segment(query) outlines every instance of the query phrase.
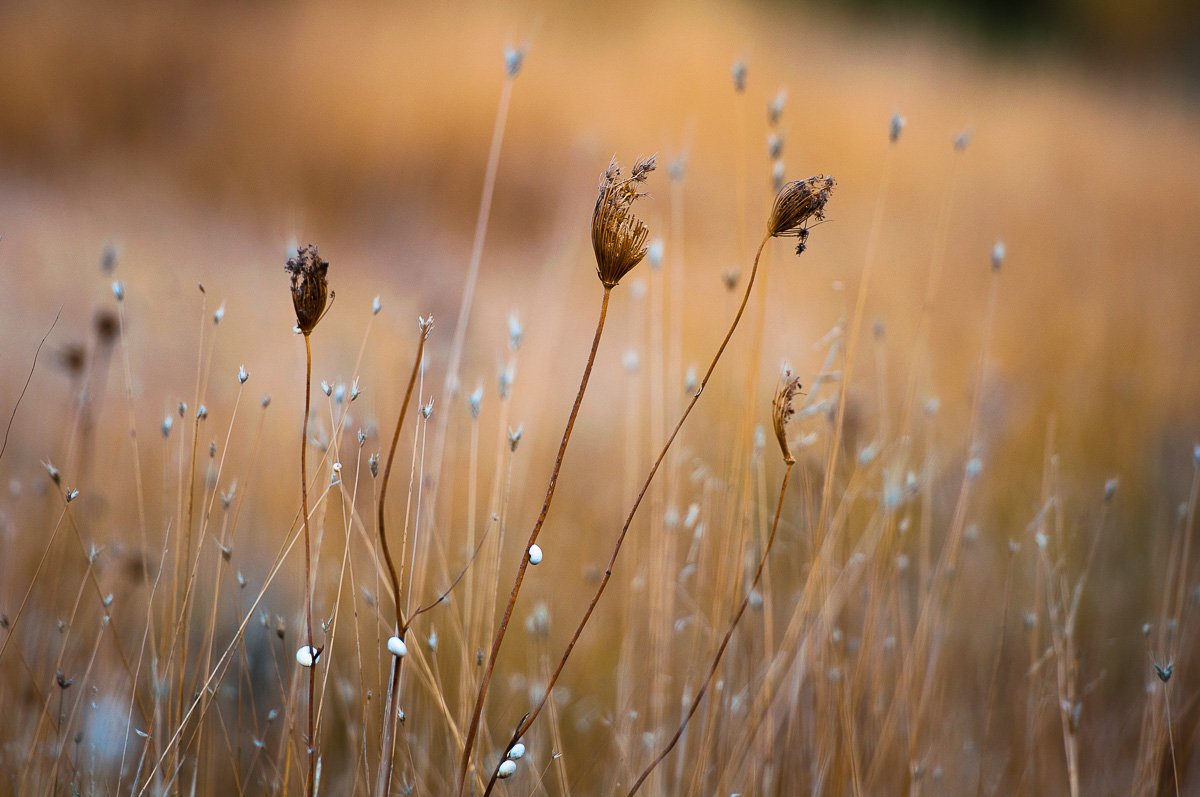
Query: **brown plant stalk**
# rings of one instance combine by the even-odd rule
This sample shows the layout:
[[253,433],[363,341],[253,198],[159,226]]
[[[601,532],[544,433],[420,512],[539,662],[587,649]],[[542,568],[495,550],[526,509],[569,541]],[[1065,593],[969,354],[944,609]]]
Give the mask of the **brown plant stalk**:
[[481,678],[462,754],[455,794],[461,794],[467,780],[471,754],[479,729],[484,704],[494,669],[529,563],[529,552],[537,540],[550,509],[567,446],[585,393],[603,332],[611,291],[645,256],[648,227],[631,212],[634,202],[643,195],[638,189],[657,165],[654,156],[635,162],[628,178],[623,178],[615,157],[601,176],[592,221],[591,235],[598,276],[603,286],[603,295],[594,337],[577,393],[560,443],[542,507],[528,539],[501,621],[494,635],[490,654]]
[[315,244],[297,248],[297,254],[286,262],[285,268],[291,275],[291,292],[297,319],[297,327],[304,337],[306,357],[305,403],[301,439],[301,472],[302,514],[305,548],[305,570],[304,574],[306,651],[309,657],[308,675],[307,726],[308,734],[306,750],[308,758],[308,775],[305,792],[311,797],[315,794],[317,747],[314,710],[315,686],[315,667],[320,651],[315,648],[312,622],[311,543],[307,487],[307,447],[311,394],[312,353],[310,335],[327,310],[327,300],[333,296],[328,290],[326,274],[329,264],[320,258]]
[[[398,574],[388,545],[385,524],[386,496],[399,439],[420,369],[425,344],[434,322],[431,317],[420,319],[420,337],[409,379],[395,428],[382,478],[377,509],[377,520],[380,548],[387,567],[395,610],[395,626],[397,635],[403,640],[407,630],[407,623],[403,615]],[[384,720],[383,744],[375,794],[386,795],[390,789],[393,761],[393,750],[398,715],[397,711],[399,684],[403,658],[393,656]]]
[[824,221],[824,208],[836,183],[832,177],[819,175],[785,185],[777,196],[764,234],[759,244],[739,307],[705,374],[651,468],[618,535],[602,578],[590,602],[565,649],[536,706],[521,719],[493,770],[484,794],[489,794],[496,782],[500,765],[513,745],[528,731],[542,711],[568,660],[610,581],[617,557],[638,510],[653,480],[673,443],[706,387],[743,316],[754,286],[762,253],[771,237],[794,237],[798,239],[796,251],[798,255],[806,250],[810,220]]

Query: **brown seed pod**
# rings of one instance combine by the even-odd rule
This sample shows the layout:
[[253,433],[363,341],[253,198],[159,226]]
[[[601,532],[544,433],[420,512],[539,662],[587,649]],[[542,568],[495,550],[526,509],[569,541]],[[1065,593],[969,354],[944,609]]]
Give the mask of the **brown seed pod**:
[[601,176],[592,223],[592,241],[596,259],[598,276],[606,288],[615,287],[623,276],[635,267],[646,255],[647,225],[631,213],[632,204],[644,194],[637,190],[639,184],[644,183],[649,172],[656,168],[656,158],[652,156],[635,163],[628,178],[623,177],[615,157]]
[[323,316],[328,298],[333,295],[328,290],[326,274],[330,263],[319,257],[317,246],[312,244],[297,248],[297,254],[287,260],[285,268],[291,275],[291,291],[298,327],[303,334],[309,335]]
[[795,396],[800,390],[801,386],[799,378],[793,377],[791,371],[787,370],[783,375],[772,401],[772,418],[773,426],[785,463],[790,464],[795,464],[795,459],[790,450],[787,439],[786,426],[788,421],[794,413],[792,403]]
[[817,175],[803,180],[792,181],[782,187],[776,197],[768,223],[768,232],[773,237],[798,237],[796,254],[805,252],[810,220],[823,221],[825,217],[824,211],[836,182],[832,176]]

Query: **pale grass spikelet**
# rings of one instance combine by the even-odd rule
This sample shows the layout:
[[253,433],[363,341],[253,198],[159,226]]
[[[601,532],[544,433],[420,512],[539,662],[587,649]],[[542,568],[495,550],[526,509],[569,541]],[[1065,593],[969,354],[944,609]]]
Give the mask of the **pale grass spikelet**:
[[834,177],[823,175],[816,175],[803,180],[792,181],[783,186],[777,194],[768,222],[768,233],[773,237],[794,237],[798,239],[796,250],[797,256],[806,250],[810,221],[824,222],[826,205],[836,184]]
[[800,390],[801,386],[799,379],[792,376],[791,370],[787,370],[782,374],[780,384],[775,393],[772,403],[772,418],[773,428],[785,462],[790,465],[795,463],[795,458],[791,452],[788,444],[786,427],[789,420],[795,412],[792,403],[794,398]]
[[776,94],[768,103],[767,111],[769,125],[773,127],[779,123],[786,105],[788,94],[786,87],[781,87]]
[[731,76],[735,91],[740,94],[744,92],[746,88],[747,72],[747,65],[745,59],[739,59],[732,64],[731,71]]
[[525,54],[525,48],[509,46],[505,48],[504,57],[506,75],[511,79],[516,77],[519,73],[522,67]]
[[509,315],[507,319],[507,327],[510,350],[516,352],[519,348],[523,338],[524,328],[517,312],[513,311]]
[[651,156],[634,163],[628,178],[624,178],[615,157],[601,176],[593,216],[591,237],[597,265],[597,275],[607,290],[612,288],[646,256],[648,231],[647,225],[631,213],[634,202],[644,194],[638,191],[638,187],[656,167],[656,156]]

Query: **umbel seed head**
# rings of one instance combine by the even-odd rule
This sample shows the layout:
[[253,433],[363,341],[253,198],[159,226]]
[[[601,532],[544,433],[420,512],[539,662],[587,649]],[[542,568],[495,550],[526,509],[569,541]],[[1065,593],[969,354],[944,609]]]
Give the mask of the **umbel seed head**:
[[646,255],[647,225],[631,213],[633,203],[645,193],[638,192],[638,187],[656,167],[656,156],[636,161],[628,178],[623,177],[615,157],[600,178],[599,187],[592,223],[592,241],[597,263],[597,273],[603,285],[609,289],[615,287],[623,276],[635,267]]
[[795,412],[792,403],[795,396],[800,390],[801,386],[799,379],[792,376],[791,370],[783,372],[780,383],[772,400],[772,416],[773,426],[785,463],[790,465],[795,463],[795,459],[791,452],[788,444],[786,427],[789,420]]
[[825,218],[825,207],[836,184],[834,177],[823,175],[818,175],[802,180],[793,181],[784,185],[777,194],[768,223],[768,232],[773,237],[798,237],[796,253],[801,254],[806,250],[810,221],[822,222]]
[[330,293],[327,284],[327,271],[330,264],[319,257],[317,246],[312,244],[297,248],[297,254],[286,261],[285,268],[291,275],[291,292],[299,330],[305,335],[309,335],[323,316]]

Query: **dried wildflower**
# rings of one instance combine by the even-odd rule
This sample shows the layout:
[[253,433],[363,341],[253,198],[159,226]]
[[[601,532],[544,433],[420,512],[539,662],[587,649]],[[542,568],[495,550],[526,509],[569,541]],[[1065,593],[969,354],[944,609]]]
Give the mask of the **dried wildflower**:
[[296,256],[288,259],[284,269],[291,274],[291,291],[298,327],[303,334],[309,336],[323,315],[330,294],[327,283],[327,271],[330,264],[319,257],[318,248],[312,244],[298,248]]
[[801,385],[798,378],[793,377],[790,370],[786,370],[781,377],[781,382],[772,401],[772,419],[774,431],[784,459],[787,464],[794,464],[795,459],[790,451],[787,439],[786,425],[795,411],[792,405],[795,395],[800,391]]
[[646,256],[648,227],[631,213],[633,203],[644,194],[638,191],[638,187],[656,167],[656,158],[652,156],[635,163],[628,178],[624,178],[615,157],[601,176],[592,222],[592,241],[596,259],[598,277],[606,288],[611,289]]
[[833,176],[817,175],[803,180],[792,181],[783,186],[777,195],[769,218],[768,231],[772,237],[796,237],[798,241],[796,251],[798,255],[805,251],[809,232],[809,224],[813,219],[820,223],[825,217],[825,207],[836,184]]

